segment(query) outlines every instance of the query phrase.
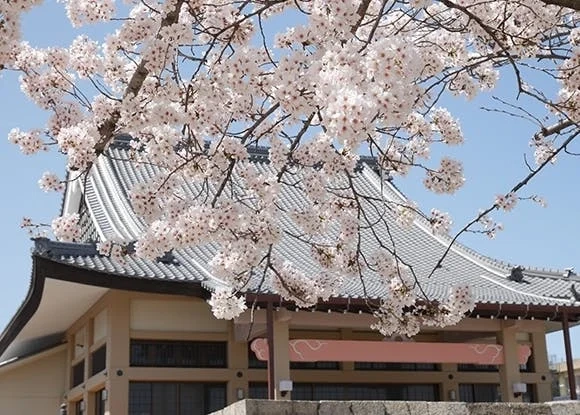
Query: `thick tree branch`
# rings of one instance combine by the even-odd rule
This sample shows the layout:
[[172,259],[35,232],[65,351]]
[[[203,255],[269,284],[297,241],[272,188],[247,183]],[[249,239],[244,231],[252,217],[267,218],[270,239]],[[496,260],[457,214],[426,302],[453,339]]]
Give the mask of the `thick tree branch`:
[[[105,121],[99,128],[100,139],[95,146],[95,151],[97,155],[103,153],[107,146],[111,141],[113,139],[118,122],[120,118],[120,111],[115,111],[108,120]],[[148,61],[144,59],[142,59],[136,69],[132,76],[124,93],[124,98],[131,96],[137,96],[144,82],[150,71],[147,67]],[[178,0],[173,11],[167,14],[162,20],[159,29],[170,26],[178,22],[179,14],[181,7],[185,0]],[[157,38],[160,38],[159,31],[158,32]]]
[[554,134],[558,134],[565,129],[575,124],[573,121],[569,120],[565,120],[563,121],[548,127],[542,128],[542,130],[536,134],[534,136],[535,139],[539,139],[541,137],[547,137]]

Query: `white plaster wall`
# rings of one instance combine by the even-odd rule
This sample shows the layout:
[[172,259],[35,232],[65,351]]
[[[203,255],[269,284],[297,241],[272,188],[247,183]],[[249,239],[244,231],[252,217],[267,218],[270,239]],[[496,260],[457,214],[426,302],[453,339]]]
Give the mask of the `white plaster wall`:
[[227,321],[216,319],[211,313],[209,305],[205,301],[192,299],[188,301],[168,300],[135,299],[131,301],[131,330],[138,330],[165,331],[184,331],[189,332],[193,331],[204,332],[223,332],[227,331]]
[[58,414],[64,393],[66,354],[65,349],[58,352],[39,359],[32,357],[28,363],[24,364],[14,363],[14,368],[6,367],[0,370],[0,414],[13,415],[52,414]]

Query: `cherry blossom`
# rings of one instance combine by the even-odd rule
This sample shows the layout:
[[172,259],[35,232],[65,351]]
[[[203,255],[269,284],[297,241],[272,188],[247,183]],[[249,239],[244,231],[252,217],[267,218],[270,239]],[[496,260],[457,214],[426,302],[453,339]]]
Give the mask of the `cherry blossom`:
[[79,224],[79,216],[76,212],[75,214],[64,215],[53,220],[51,225],[53,233],[57,239],[62,241],[69,242],[75,241],[79,238],[81,231]]
[[212,293],[211,298],[208,302],[211,307],[213,313],[216,318],[230,320],[238,316],[247,309],[244,297],[234,295],[232,291],[227,289],[218,289]]
[[[247,308],[242,292],[273,290],[299,307],[312,307],[340,292],[341,286],[377,277],[385,295],[368,301],[380,333],[414,335],[423,325],[452,325],[474,306],[467,288],[452,288],[446,301],[434,301],[421,291],[413,264],[405,262],[383,232],[373,232],[394,222],[404,227],[425,226],[438,236],[453,232],[451,216],[435,208],[424,213],[416,203],[386,190],[400,176],[423,177],[424,188],[443,197],[457,193],[466,183],[464,163],[455,147],[476,138],[462,131],[459,117],[452,109],[496,89],[501,77],[516,96],[534,100],[543,109],[537,114],[509,102],[500,112],[523,117],[538,125],[537,133],[528,138],[532,176],[564,155],[577,134],[580,117],[580,33],[577,10],[559,6],[559,1],[458,0],[394,2],[392,8],[377,0],[250,1],[238,3],[185,0],[118,2],[114,0],[61,0],[63,11],[75,29],[90,25],[108,32],[100,38],[76,33],[68,45],[37,47],[21,37],[21,14],[40,4],[41,0],[0,1],[0,70],[18,71],[22,93],[48,115],[46,124],[24,132],[15,125],[7,137],[25,156],[52,149],[66,155],[68,175],[91,178],[96,165],[107,162],[108,149],[117,136],[130,136],[131,160],[142,172],[128,191],[130,204],[143,226],[131,255],[122,242],[110,236],[98,241],[98,251],[122,263],[130,255],[155,260],[171,250],[205,246],[216,248],[208,262],[212,273],[228,287],[215,290],[209,303],[217,318],[232,319]],[[530,181],[524,178],[510,189],[498,189],[499,195],[462,231],[482,232],[492,239],[502,227],[491,218],[493,210],[512,210],[522,198],[516,193]],[[52,220],[53,236],[69,242],[81,238],[78,213]],[[47,172],[38,180],[42,190],[61,190],[64,182]],[[283,257],[279,253],[289,238],[299,247],[300,259]],[[553,92],[535,79],[549,74],[559,89]],[[362,176],[378,185],[372,191],[359,183]],[[363,247],[358,241],[370,237],[374,241]],[[25,229],[40,227],[27,219]],[[311,265],[320,271],[304,272]],[[544,204],[536,195],[528,199]]]
[[506,211],[510,211],[513,210],[518,200],[517,196],[512,192],[511,192],[506,195],[498,195],[495,202],[501,210],[502,209]]
[[42,189],[46,192],[51,191],[56,191],[60,192],[64,190],[64,183],[53,173],[45,172],[42,177],[39,181],[39,185],[41,189]]

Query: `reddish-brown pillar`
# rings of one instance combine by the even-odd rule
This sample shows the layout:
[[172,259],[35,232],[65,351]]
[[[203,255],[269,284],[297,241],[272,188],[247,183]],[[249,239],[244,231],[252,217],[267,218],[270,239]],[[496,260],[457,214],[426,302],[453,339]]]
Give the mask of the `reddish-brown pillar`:
[[271,302],[267,302],[267,329],[268,351],[268,399],[273,400],[276,398],[275,393],[275,389],[276,381],[275,375],[274,334],[273,310],[273,306]]
[[566,357],[567,371],[570,394],[570,399],[577,400],[576,383],[573,358],[572,354],[570,337],[569,326],[567,311],[564,309],[562,316],[562,324],[564,340],[565,351]]

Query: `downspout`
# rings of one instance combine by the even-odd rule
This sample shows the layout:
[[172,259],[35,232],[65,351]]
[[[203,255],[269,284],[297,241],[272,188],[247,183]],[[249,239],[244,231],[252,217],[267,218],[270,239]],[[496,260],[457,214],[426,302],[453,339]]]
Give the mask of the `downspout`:
[[577,400],[576,381],[574,372],[574,368],[569,329],[568,315],[566,309],[564,309],[562,315],[562,325],[566,358],[567,371],[570,394],[570,399]]
[[276,398],[275,393],[275,370],[274,366],[275,362],[274,347],[274,337],[273,314],[273,306],[271,301],[268,301],[267,306],[267,329],[268,351],[268,399],[273,400]]

